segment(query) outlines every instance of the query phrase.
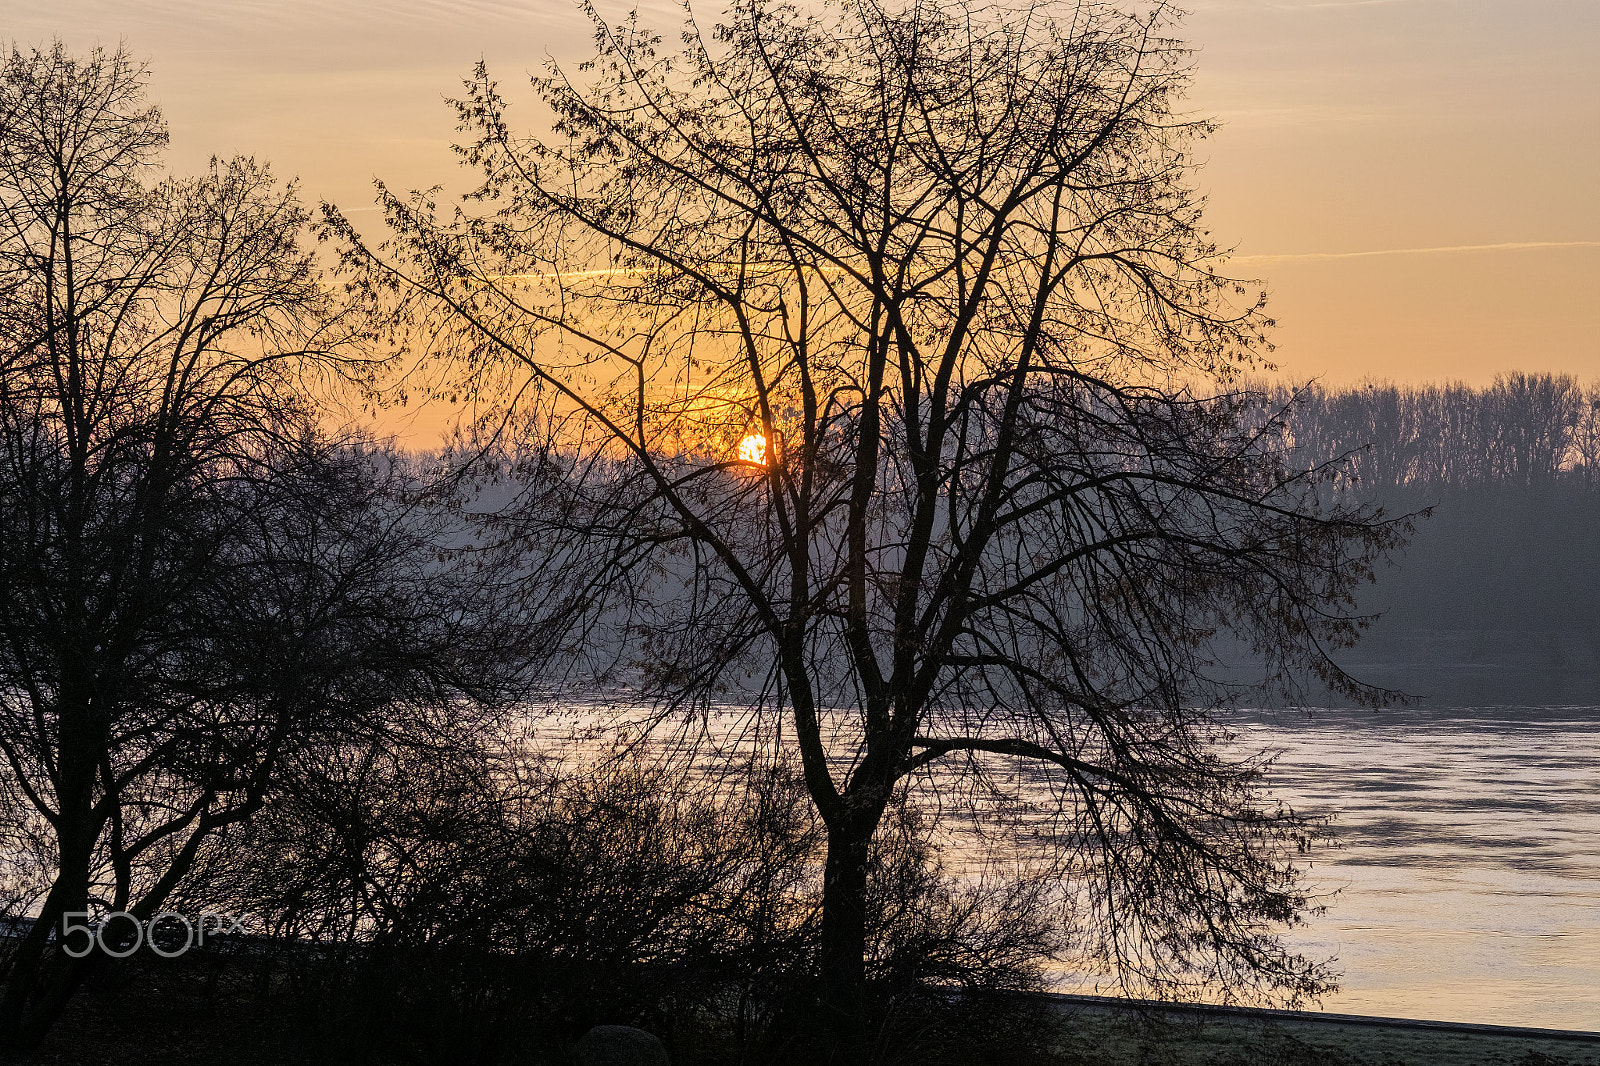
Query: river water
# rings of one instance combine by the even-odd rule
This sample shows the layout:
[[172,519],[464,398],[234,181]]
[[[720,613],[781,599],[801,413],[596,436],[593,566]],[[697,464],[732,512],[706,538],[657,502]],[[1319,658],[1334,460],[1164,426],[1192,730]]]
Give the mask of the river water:
[[1342,846],[1313,853],[1311,878],[1326,893],[1328,911],[1291,939],[1311,956],[1337,956],[1343,989],[1321,1003],[1327,1011],[1553,1028],[1600,1030],[1600,706],[1460,708],[1374,712],[1336,711],[1244,716],[1241,742],[1283,751],[1270,781],[1273,791],[1306,811],[1333,814]]
[[[1335,958],[1342,989],[1321,1002],[1323,1011],[1600,1032],[1600,706],[1542,707],[1499,706],[1362,711],[1354,710],[1243,712],[1230,718],[1244,749],[1281,752],[1268,779],[1270,793],[1308,814],[1333,815],[1336,845],[1313,848],[1308,876],[1328,910],[1288,937],[1294,948],[1315,959]],[[728,738],[743,715],[713,713],[710,732]]]

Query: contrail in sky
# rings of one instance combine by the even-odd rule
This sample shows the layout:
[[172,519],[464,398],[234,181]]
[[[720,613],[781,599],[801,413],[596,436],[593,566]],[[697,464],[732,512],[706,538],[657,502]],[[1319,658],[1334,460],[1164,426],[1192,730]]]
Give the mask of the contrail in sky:
[[1526,250],[1572,248],[1600,248],[1600,241],[1569,241],[1565,242],[1513,242],[1507,243],[1373,250],[1349,252],[1324,252],[1248,255],[1231,256],[1232,261],[1309,261],[1332,260],[1381,256],[1510,250]]

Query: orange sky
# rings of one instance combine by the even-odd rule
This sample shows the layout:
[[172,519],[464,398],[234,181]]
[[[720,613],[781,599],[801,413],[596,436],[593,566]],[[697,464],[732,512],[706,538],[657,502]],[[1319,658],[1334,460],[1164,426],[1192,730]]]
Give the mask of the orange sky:
[[[1227,125],[1206,147],[1213,232],[1244,256],[1238,267],[1269,282],[1282,369],[1339,383],[1368,375],[1403,380],[1458,378],[1479,384],[1505,369],[1555,370],[1600,379],[1600,2],[1584,0],[1192,0],[1185,36],[1200,50],[1192,105]],[[154,67],[153,93],[170,119],[175,167],[196,170],[211,153],[252,152],[301,180],[308,199],[328,198],[349,209],[370,203],[368,182],[375,173],[397,186],[414,187],[451,179],[451,116],[441,102],[480,55],[506,85],[553,57],[575,62],[587,43],[585,24],[570,0],[220,0],[0,0],[0,35],[35,44],[59,33],[74,50],[123,40]],[[675,3],[649,0],[639,5],[643,17],[670,32],[679,14]],[[602,1],[601,10],[620,15],[626,5]]]

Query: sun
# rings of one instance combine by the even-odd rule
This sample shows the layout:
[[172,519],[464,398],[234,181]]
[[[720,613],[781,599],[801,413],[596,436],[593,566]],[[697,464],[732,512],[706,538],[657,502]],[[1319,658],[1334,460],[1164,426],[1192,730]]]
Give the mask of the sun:
[[744,437],[740,443],[738,450],[738,457],[740,461],[760,465],[765,465],[766,443],[764,436],[753,433]]

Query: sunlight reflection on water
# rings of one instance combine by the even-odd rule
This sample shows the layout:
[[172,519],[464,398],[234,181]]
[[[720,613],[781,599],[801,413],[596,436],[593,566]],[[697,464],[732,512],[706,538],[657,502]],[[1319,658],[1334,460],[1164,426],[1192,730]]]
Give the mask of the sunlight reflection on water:
[[1503,707],[1387,712],[1327,711],[1244,716],[1242,742],[1283,751],[1270,782],[1275,793],[1307,812],[1335,814],[1342,847],[1313,853],[1310,876],[1323,891],[1339,890],[1327,902],[1328,912],[1295,935],[1293,942],[1311,955],[1336,955],[1343,988],[1321,1005],[1329,1011],[1600,1031],[1600,707],[1536,708]]

